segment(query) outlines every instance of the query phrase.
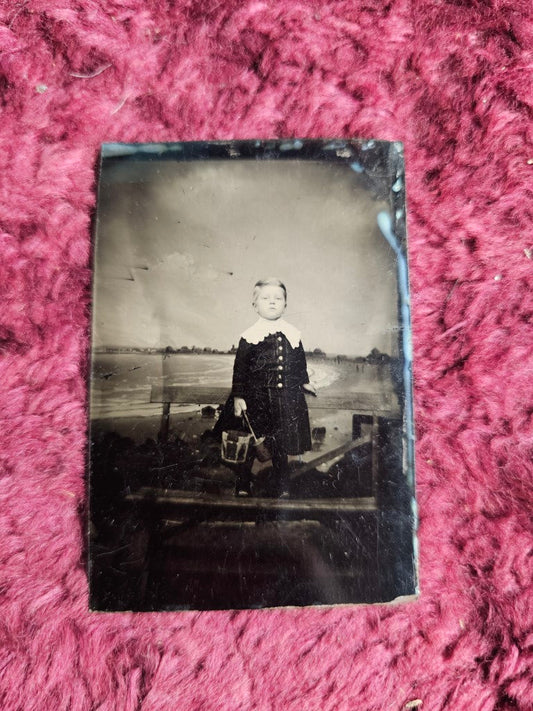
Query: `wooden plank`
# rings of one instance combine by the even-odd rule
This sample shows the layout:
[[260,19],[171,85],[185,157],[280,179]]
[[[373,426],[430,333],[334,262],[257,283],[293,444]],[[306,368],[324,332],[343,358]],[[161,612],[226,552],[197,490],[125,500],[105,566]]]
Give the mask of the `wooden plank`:
[[330,514],[347,513],[361,511],[373,511],[377,509],[376,501],[374,497],[318,499],[272,499],[252,497],[247,498],[215,496],[180,490],[167,490],[148,487],[142,487],[137,491],[126,496],[126,500],[132,502],[143,503],[150,506],[167,510],[196,512],[227,514],[232,512],[253,513],[263,511],[298,514],[300,518],[315,518],[323,514]]
[[377,496],[378,477],[379,469],[379,459],[380,455],[378,443],[379,435],[378,417],[374,414],[373,419],[373,423],[371,431],[371,462],[372,492],[374,496]]
[[352,450],[369,443],[372,441],[372,437],[370,433],[355,440],[352,440],[334,449],[328,451],[298,467],[293,472],[291,476],[296,477],[322,464],[345,454]]
[[169,428],[170,422],[170,402],[163,402],[163,409],[161,425],[160,435],[160,439],[163,443],[168,441]]
[[229,396],[231,391],[231,387],[208,386],[198,385],[168,386],[160,385],[152,385],[151,392],[150,402],[155,403],[160,403],[167,402],[179,404],[223,404]]
[[[385,414],[399,412],[396,397],[391,393],[373,393],[365,392],[334,394],[328,394],[326,389],[315,398],[311,396],[307,398],[308,409],[324,410],[331,409],[373,413],[378,412]],[[193,404],[201,405],[215,404],[223,404],[230,395],[230,388],[226,387],[195,385],[168,386],[154,385],[151,390],[150,402],[155,403]]]

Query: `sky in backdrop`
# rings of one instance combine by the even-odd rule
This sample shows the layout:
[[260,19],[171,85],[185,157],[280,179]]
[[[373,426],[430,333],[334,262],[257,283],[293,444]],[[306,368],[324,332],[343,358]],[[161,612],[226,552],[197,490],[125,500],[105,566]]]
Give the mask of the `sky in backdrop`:
[[95,259],[93,346],[175,347],[207,347],[226,350],[237,344],[240,333],[257,319],[251,303],[253,284],[260,278],[277,275],[288,288],[287,320],[300,328],[305,350],[321,349],[329,353],[366,356],[374,347],[393,355],[398,353],[396,257],[377,227],[376,215],[387,207],[362,186],[361,178],[347,164],[298,160],[140,161],[136,163],[114,160],[104,164],[100,180]]

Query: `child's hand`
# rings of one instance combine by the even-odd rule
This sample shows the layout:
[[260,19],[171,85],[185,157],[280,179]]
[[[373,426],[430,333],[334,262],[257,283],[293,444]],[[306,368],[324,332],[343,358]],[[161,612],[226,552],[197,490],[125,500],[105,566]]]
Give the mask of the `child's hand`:
[[307,384],[303,384],[303,387],[306,392],[316,397],[317,396],[317,392],[315,386],[311,383],[305,383]]
[[243,412],[246,412],[247,408],[246,402],[243,398],[235,397],[234,400],[234,415],[237,417],[241,416]]

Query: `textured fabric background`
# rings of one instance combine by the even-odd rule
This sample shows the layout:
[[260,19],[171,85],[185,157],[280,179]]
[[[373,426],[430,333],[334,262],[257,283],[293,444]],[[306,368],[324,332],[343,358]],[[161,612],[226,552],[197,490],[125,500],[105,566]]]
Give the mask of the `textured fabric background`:
[[[174,0],[1,0],[0,161],[0,399],[0,707],[6,711],[194,710],[472,709],[497,711],[533,708],[533,605],[531,327],[533,128],[533,10],[530,0],[372,0],[328,1]],[[95,201],[95,165],[100,142],[289,137],[370,137],[405,141],[416,364],[415,373],[422,596],[414,603],[376,607],[208,613],[89,614],[84,549],[86,390],[91,214]]]

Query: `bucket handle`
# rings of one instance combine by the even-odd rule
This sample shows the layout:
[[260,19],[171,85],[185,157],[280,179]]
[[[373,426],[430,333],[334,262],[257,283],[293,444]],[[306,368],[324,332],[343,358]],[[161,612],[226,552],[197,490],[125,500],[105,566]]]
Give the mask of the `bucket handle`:
[[242,414],[250,431],[255,442],[256,443],[258,442],[257,438],[248,418],[247,413],[244,409],[242,413]]

